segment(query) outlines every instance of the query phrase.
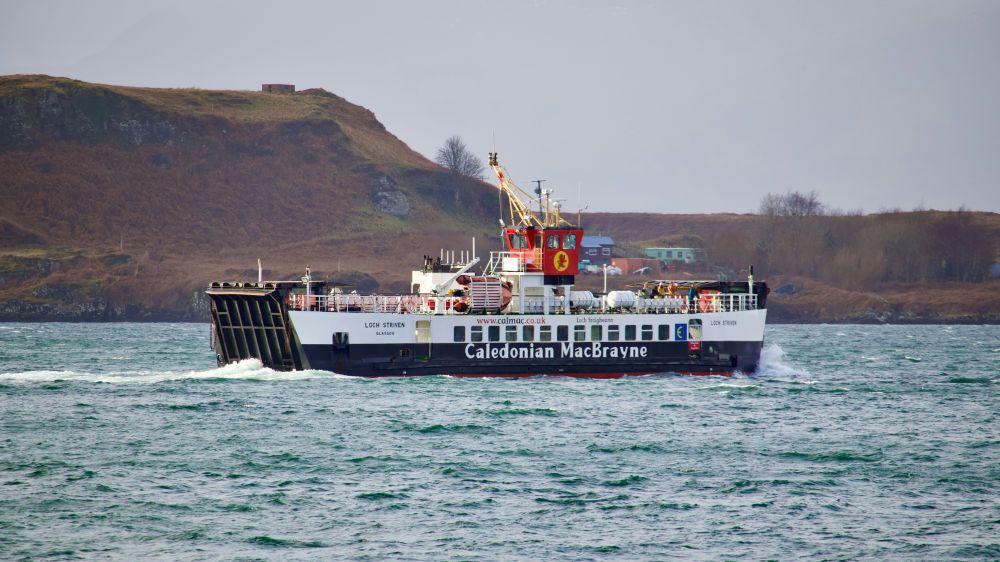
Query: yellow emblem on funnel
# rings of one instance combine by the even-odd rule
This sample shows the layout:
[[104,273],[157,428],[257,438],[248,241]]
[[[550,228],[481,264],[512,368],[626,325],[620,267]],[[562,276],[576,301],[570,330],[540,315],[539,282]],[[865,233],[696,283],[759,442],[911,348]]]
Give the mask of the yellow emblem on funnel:
[[555,269],[560,272],[564,272],[568,269],[570,262],[569,258],[566,252],[560,250],[554,254],[553,259],[553,265]]

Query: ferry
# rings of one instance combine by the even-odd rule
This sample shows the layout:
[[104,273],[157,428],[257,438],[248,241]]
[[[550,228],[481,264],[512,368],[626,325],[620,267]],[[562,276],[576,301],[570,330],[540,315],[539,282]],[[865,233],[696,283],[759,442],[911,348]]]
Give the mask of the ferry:
[[211,300],[212,343],[220,366],[246,359],[257,359],[270,368],[282,371],[314,369],[365,377],[447,375],[462,377],[531,377],[544,375],[603,378],[670,373],[697,375],[725,375],[756,370],[763,344],[768,286],[754,279],[751,265],[745,281],[652,279],[621,290],[595,292],[574,290],[584,229],[565,220],[549,189],[537,192],[537,213],[528,202],[534,199],[511,180],[493,152],[488,163],[498,179],[498,188],[506,199],[509,215],[499,220],[504,250],[478,256],[474,240],[470,250],[441,252],[435,257],[425,255],[418,270],[413,271],[409,295],[363,294],[313,278],[309,270],[298,281],[248,282],[212,282],[206,292]]

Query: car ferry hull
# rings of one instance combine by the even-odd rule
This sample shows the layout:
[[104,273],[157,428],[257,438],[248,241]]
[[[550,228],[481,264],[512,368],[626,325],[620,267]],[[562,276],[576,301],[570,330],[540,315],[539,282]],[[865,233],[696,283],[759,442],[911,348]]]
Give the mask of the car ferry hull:
[[220,365],[254,357],[275,370],[315,369],[366,377],[446,375],[476,377],[523,377],[545,375],[603,378],[669,373],[719,375],[755,371],[761,353],[766,309],[668,314],[618,313],[523,315],[408,314],[395,312],[331,311],[330,297],[316,297],[318,304],[301,311],[289,308],[290,283],[211,288],[214,342]]

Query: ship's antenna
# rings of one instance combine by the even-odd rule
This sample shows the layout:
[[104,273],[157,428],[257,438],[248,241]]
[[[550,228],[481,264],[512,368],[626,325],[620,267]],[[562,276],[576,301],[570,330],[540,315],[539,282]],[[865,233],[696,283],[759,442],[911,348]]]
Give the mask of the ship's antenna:
[[539,213],[542,214],[542,191],[541,184],[548,180],[542,179],[538,180],[532,180],[536,185],[534,192],[537,196],[537,201],[539,205]]
[[585,206],[582,203],[582,191],[581,182],[578,181],[578,204],[577,221],[576,228],[582,228],[582,211],[589,209],[589,204]]

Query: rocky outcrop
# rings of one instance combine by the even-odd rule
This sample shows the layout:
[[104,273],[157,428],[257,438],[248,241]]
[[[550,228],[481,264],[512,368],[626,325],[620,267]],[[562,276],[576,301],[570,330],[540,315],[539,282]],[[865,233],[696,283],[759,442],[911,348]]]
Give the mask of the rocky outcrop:
[[0,149],[24,149],[39,146],[49,139],[69,140],[95,143],[104,141],[126,146],[139,146],[149,144],[172,145],[178,136],[178,126],[165,115],[136,100],[104,88],[96,88],[83,82],[68,81],[55,85],[28,85],[7,95],[0,96]]
[[63,267],[63,261],[49,258],[33,258],[14,256],[0,256],[0,287],[20,284],[28,280],[46,276],[58,271]]
[[373,200],[376,210],[400,218],[404,218],[410,213],[410,205],[407,196],[398,187],[396,183],[390,176],[384,174],[380,174],[372,178],[371,184]]

